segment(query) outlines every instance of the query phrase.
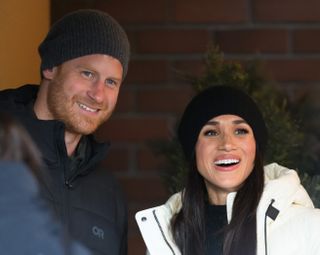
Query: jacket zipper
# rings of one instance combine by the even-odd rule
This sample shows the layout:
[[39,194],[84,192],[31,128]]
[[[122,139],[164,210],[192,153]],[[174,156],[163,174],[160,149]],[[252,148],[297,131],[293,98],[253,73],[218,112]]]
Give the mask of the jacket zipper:
[[62,210],[62,216],[64,244],[65,255],[66,254],[70,254],[70,245],[69,238],[70,240],[69,227],[70,224],[69,219],[70,214],[69,211],[69,189],[73,187],[72,186],[68,180],[66,180],[66,173],[68,166],[68,161],[66,149],[63,150],[62,148],[65,148],[64,134],[65,130],[63,125],[59,125],[57,128],[57,133],[58,141],[58,148],[57,148],[59,156],[59,160],[61,165],[62,174],[61,172],[62,186],[61,185],[62,190],[62,204],[61,202]]
[[168,241],[161,226],[155,211],[155,209],[152,211],[153,215],[153,216],[157,224],[163,238],[165,242],[170,249],[173,255],[176,255],[172,247]]
[[273,203],[276,201],[273,199],[271,199],[271,201],[266,211],[264,219],[264,233],[265,255],[268,255],[268,251],[267,236],[267,217],[270,217],[274,222],[277,217],[280,211],[274,207],[273,208]]

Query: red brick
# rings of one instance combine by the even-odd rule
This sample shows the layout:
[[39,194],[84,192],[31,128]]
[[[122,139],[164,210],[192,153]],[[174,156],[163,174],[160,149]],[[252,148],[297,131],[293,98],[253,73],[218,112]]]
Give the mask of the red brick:
[[299,59],[295,60],[270,60],[265,62],[266,69],[272,74],[274,79],[280,81],[320,81],[320,74],[319,69],[320,63],[320,59]]
[[141,54],[152,53],[158,54],[163,53],[197,53],[205,51],[210,41],[210,32],[203,30],[181,30],[153,29],[151,30],[144,30],[137,33],[136,38],[136,52]]
[[132,255],[145,254],[146,252],[146,247],[142,238],[140,234],[139,235],[131,236],[129,236],[128,241],[128,255]]
[[52,0],[50,1],[51,15],[51,23],[55,22],[56,21],[64,15],[69,12],[74,11],[78,9],[90,8],[94,8],[92,1],[84,0],[70,0],[66,1],[56,0]]
[[307,0],[309,1],[301,0],[254,0],[253,3],[253,15],[255,20],[260,21],[288,21],[303,22],[320,21],[320,11],[319,13],[320,6],[320,2],[317,0]]
[[159,176],[158,178],[147,177],[145,178],[120,178],[120,182],[128,201],[133,201],[136,203],[141,203],[153,201],[164,201],[168,198],[168,194],[167,190]]
[[207,22],[228,23],[233,23],[244,22],[248,20],[247,11],[248,8],[246,0],[214,0],[216,1],[208,0],[175,0],[175,4],[173,12],[173,20],[178,22],[191,23],[203,23]]
[[188,102],[191,98],[193,91],[189,88],[154,88],[147,90],[142,90],[137,93],[137,107],[138,111],[145,112],[173,112],[178,113],[182,112]]
[[153,1],[147,0],[138,0],[134,1],[130,0],[107,0],[109,1],[103,0],[98,0],[95,5],[97,9],[103,10],[109,13],[118,20],[123,23],[156,23],[163,22],[167,19],[167,15],[166,2],[168,1],[162,0]]
[[98,138],[102,140],[110,140],[114,143],[134,143],[145,142],[149,140],[167,138],[169,137],[169,128],[168,121],[163,117],[143,117],[135,116],[121,117],[113,116],[110,120],[105,123],[98,129],[96,133]]
[[123,148],[115,148],[112,146],[111,146],[104,161],[102,162],[102,166],[109,170],[107,171],[118,172],[122,172],[127,171],[127,170],[129,167],[129,153],[127,149]]
[[174,75],[177,80],[183,80],[186,82],[188,82],[188,78],[187,81],[185,76],[192,77],[197,77],[202,76],[205,70],[205,64],[203,60],[185,60],[183,61],[177,61],[173,62],[172,66],[175,71],[174,74],[172,71],[172,75]]
[[147,146],[139,150],[137,154],[137,167],[139,171],[153,171],[163,169],[163,168],[165,164],[165,159],[163,155],[159,154],[154,150],[157,148],[152,147],[152,145]]
[[320,30],[318,29],[307,29],[303,30],[297,30],[293,32],[293,44],[292,42],[294,52],[304,53],[308,53],[319,52],[320,50]]
[[134,91],[126,89],[125,86],[127,86],[127,84],[122,84],[122,89],[121,87],[120,93],[118,97],[118,101],[116,107],[116,112],[129,112],[134,111],[135,105],[135,98]]
[[130,62],[128,71],[128,75],[126,79],[127,84],[128,83],[142,84],[151,83],[157,83],[166,81],[168,77],[167,72],[168,64],[166,61],[148,60],[135,60]]
[[219,46],[222,51],[226,53],[257,53],[255,52],[264,53],[283,53],[287,51],[288,43],[288,32],[284,30],[268,29],[264,30],[242,30],[222,31],[216,33],[216,42]]
[[[128,226],[130,230],[130,231],[128,234],[133,237],[139,234],[139,230],[135,220],[135,216],[136,212],[137,212],[142,209],[137,209],[138,206],[136,205],[140,205],[140,203],[132,202],[132,201],[128,203]],[[148,208],[150,207],[143,207],[143,209]]]

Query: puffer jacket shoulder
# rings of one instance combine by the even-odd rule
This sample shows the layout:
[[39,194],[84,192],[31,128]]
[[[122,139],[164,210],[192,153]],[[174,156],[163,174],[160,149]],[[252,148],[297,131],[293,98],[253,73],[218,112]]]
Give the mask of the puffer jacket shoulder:
[[296,170],[289,169],[278,164],[273,163],[265,166],[265,187],[257,211],[257,230],[258,248],[257,255],[281,254],[285,255],[306,254],[320,254],[320,245],[318,239],[320,232],[320,210],[314,208],[312,201],[306,191],[301,184]]
[[170,197],[168,201],[163,205],[151,208],[137,212],[135,216],[136,221],[139,227],[143,238],[148,249],[146,254],[159,255],[165,255],[170,254],[179,255],[181,254],[178,248],[175,244],[172,235],[170,224],[173,215],[177,213],[181,208],[181,193],[177,193]]
[[[282,166],[276,163],[272,163],[264,167],[265,177],[265,187],[257,209],[257,255],[296,255],[305,254],[320,255],[320,243],[318,239],[320,232],[320,213],[319,209],[314,209],[312,201],[303,187],[296,171]],[[172,218],[181,208],[181,192],[170,197],[168,201],[163,205],[151,208],[141,211],[136,214],[136,220],[148,250],[146,254],[157,255],[164,255],[181,254],[173,239],[170,224]],[[232,206],[237,193],[233,192],[228,194],[226,203],[228,220],[230,222],[232,215]],[[268,214],[271,210],[275,215]]]

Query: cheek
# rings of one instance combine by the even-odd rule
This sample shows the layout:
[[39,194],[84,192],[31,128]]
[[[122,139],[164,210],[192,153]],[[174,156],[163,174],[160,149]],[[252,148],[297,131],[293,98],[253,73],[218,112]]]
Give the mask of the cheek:
[[54,88],[51,89],[58,91],[56,92],[58,93],[63,94],[67,97],[71,97],[70,96],[74,91],[76,91],[75,86],[71,84],[74,84],[74,82],[70,82],[66,77],[61,76],[57,77],[58,78],[54,80],[54,84],[52,84]]
[[244,145],[244,150],[245,150],[248,157],[248,161],[253,164],[255,159],[256,153],[256,144],[254,140],[251,140],[247,141]]
[[207,143],[200,141],[198,141],[196,145],[195,154],[196,152],[196,160],[198,169],[202,169],[210,162],[211,162],[213,154],[213,146]]
[[118,100],[119,91],[117,89],[117,91],[111,94],[110,97],[110,101],[112,105],[116,105],[116,104]]
[[109,107],[114,107],[116,104],[118,99],[119,91],[120,90],[106,90],[105,93],[105,105]]
[[203,142],[200,140],[198,140],[196,145],[195,150],[196,157],[197,159],[201,159],[205,154],[207,149],[207,147],[204,142]]

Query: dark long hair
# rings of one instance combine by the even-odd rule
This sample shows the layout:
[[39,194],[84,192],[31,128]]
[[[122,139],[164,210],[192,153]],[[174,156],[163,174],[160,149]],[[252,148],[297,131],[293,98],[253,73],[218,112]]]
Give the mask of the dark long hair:
[[32,173],[37,179],[41,179],[40,174],[40,170],[43,166],[40,153],[38,149],[29,134],[21,124],[12,116],[7,113],[0,111],[0,160],[13,161],[24,163],[30,169]]
[[[263,156],[259,151],[257,145],[254,168],[242,186],[238,191],[233,204],[232,217],[231,221],[224,229],[223,255],[252,255],[256,254],[257,243],[256,228],[256,211],[263,191],[264,185]],[[176,243],[183,255],[200,255],[205,254],[205,207],[208,197],[204,180],[197,170],[195,157],[193,157],[193,161],[191,162],[185,188],[182,195],[182,209],[172,219],[172,223],[173,236]]]

